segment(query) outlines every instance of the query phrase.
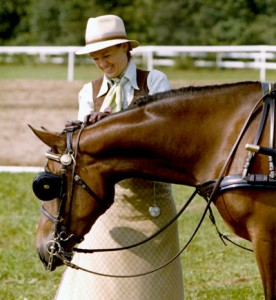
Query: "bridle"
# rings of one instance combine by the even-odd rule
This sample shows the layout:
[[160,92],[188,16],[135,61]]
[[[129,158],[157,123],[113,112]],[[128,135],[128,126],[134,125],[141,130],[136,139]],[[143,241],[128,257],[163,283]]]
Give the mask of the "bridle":
[[[57,218],[46,210],[43,204],[40,209],[43,215],[55,225],[55,229],[51,240],[47,243],[46,247],[49,254],[49,260],[46,268],[48,271],[52,271],[54,257],[64,260],[69,261],[73,258],[73,251],[69,252],[64,251],[63,245],[71,241],[78,244],[83,241],[84,237],[73,234],[68,231],[68,226],[70,223],[70,219],[72,207],[72,203],[74,188],[74,184],[81,186],[84,190],[92,196],[99,205],[100,209],[104,211],[110,207],[112,203],[103,202],[89,187],[76,172],[76,161],[80,137],[85,125],[81,125],[79,129],[75,152],[72,147],[72,138],[77,126],[66,127],[61,134],[66,134],[66,150],[64,154],[56,154],[51,151],[47,151],[45,155],[47,159],[60,163],[61,167],[60,175],[56,175],[45,169],[46,170],[36,176],[33,182],[33,188],[34,192],[39,199],[45,201],[49,201],[57,198],[60,199]],[[65,218],[65,209],[66,201],[69,201],[69,211],[67,224],[64,224]],[[67,189],[67,182],[70,182],[69,192]]]
[[[66,265],[72,268],[95,274],[102,276],[126,278],[131,277],[136,277],[150,274],[159,270],[168,265],[181,255],[181,254],[191,241],[199,228],[199,225],[190,239],[184,247],[172,258],[156,269],[143,273],[132,275],[119,275],[103,274],[88,270],[74,264],[71,261],[74,252],[84,253],[105,252],[119,251],[137,247],[151,240],[161,233],[177,220],[181,214],[185,211],[198,192],[197,188],[183,206],[181,210],[166,224],[155,233],[146,239],[134,244],[125,247],[106,249],[80,249],[74,247],[70,253],[65,251],[63,245],[68,242],[72,241],[77,244],[83,241],[84,237],[69,233],[67,228],[70,221],[64,224],[64,219],[65,205],[68,200],[70,205],[69,214],[69,219],[71,214],[74,184],[78,184],[97,201],[103,211],[109,208],[112,203],[104,203],[89,187],[76,172],[76,162],[79,142],[81,134],[85,126],[82,124],[79,129],[75,152],[72,147],[72,138],[77,126],[67,127],[61,134],[67,133],[66,140],[67,146],[64,154],[58,154],[48,150],[45,155],[47,159],[57,162],[61,164],[61,175],[52,174],[49,170],[46,170],[35,177],[33,184],[33,188],[34,192],[39,199],[45,201],[49,201],[57,198],[60,199],[57,218],[48,212],[46,208],[42,205],[40,209],[43,215],[55,225],[55,229],[51,240],[46,244],[46,248],[49,255],[48,265],[46,266],[46,270],[51,271],[53,266],[53,262],[55,257],[59,259]],[[68,192],[66,182],[70,182],[70,187]]]

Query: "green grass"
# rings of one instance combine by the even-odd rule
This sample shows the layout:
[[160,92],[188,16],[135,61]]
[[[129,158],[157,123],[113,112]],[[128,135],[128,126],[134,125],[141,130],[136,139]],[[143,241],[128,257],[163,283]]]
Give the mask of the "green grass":
[[32,192],[31,185],[34,174],[20,174],[0,173],[0,226],[1,230],[0,241],[0,260],[1,264],[0,271],[0,300],[11,300],[52,299],[59,282],[62,269],[54,273],[47,273],[40,262],[35,249],[35,235],[39,214],[39,204]]
[[[210,69],[206,68],[196,68],[182,69],[173,67],[173,68],[156,67],[156,68],[165,72],[170,80],[174,81],[187,80],[192,81],[195,85],[198,81],[211,80],[227,81],[250,80],[259,80],[260,78],[259,70],[239,69],[218,69],[214,68]],[[39,64],[0,64],[0,80],[4,79],[8,80],[19,79],[63,80],[67,80],[67,65]],[[75,66],[75,80],[82,80],[89,81],[100,76],[100,71],[92,64],[86,65],[83,64]],[[276,70],[268,70],[266,76],[266,81],[275,81],[276,74]]]
[[[197,234],[191,243],[181,256],[182,260],[184,277],[184,283],[186,294],[186,300],[202,299],[233,300],[258,300],[263,299],[263,293],[260,276],[254,256],[251,252],[245,250],[228,243],[226,247],[220,239],[214,226],[207,215],[204,220],[202,225]],[[179,224],[181,245],[184,245],[187,240],[190,236],[198,223],[206,204],[205,200],[198,196],[190,205],[187,211],[181,218]],[[222,220],[215,207],[211,206],[219,229],[223,234],[227,234],[232,240],[246,247],[251,248],[251,244],[248,242],[239,238],[230,232]],[[175,200],[179,208],[189,196],[194,189],[174,184],[173,188]]]
[[[35,235],[39,214],[39,202],[32,193],[31,185],[34,174],[26,174],[0,173],[0,226],[1,230],[0,241],[0,260],[1,264],[0,273],[0,299],[21,300],[41,299],[45,300],[52,299],[58,286],[64,267],[50,273],[45,271],[36,253],[35,246]],[[196,237],[182,255],[186,300],[204,299],[221,300],[225,299],[242,300],[263,299],[261,282],[255,261],[252,253],[240,249],[232,245],[224,246],[220,240],[211,222],[206,218]],[[179,223],[180,240],[182,245],[187,241],[202,214],[205,203],[201,198],[197,197],[192,203],[182,217]],[[188,198],[192,192],[191,188],[174,185],[173,189],[177,206],[180,207]],[[218,225],[223,233],[228,231],[214,208]],[[245,242],[231,235],[234,240],[244,245],[251,246]]]

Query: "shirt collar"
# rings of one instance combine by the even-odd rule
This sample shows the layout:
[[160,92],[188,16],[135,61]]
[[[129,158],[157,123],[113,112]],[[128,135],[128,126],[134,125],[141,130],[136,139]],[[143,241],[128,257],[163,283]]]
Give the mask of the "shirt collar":
[[[137,76],[136,67],[135,63],[131,60],[130,60],[124,75],[125,78],[127,78],[133,88],[137,90],[140,90],[137,83]],[[109,85],[112,85],[112,83],[110,79],[104,74],[103,81],[101,87],[97,96],[98,97],[102,96],[107,93],[109,89]]]

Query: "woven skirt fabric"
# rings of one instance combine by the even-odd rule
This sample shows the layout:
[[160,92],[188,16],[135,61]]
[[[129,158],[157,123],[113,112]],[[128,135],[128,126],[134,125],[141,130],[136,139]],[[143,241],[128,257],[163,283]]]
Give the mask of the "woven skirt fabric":
[[[153,234],[171,219],[176,213],[170,185],[161,183],[155,183],[138,179],[127,179],[116,185],[116,191],[115,202],[107,212],[99,218],[78,248],[109,248],[126,246],[143,240]],[[79,270],[67,268],[64,273],[58,290],[55,299],[60,300],[163,300],[184,300],[182,268],[180,258],[176,260],[164,268],[151,274],[133,278],[114,278],[95,275]],[[177,222],[158,236],[145,244],[132,249],[114,252],[87,254],[75,254],[72,263],[96,272],[114,275],[132,275],[147,272],[162,265],[174,256],[179,249]],[[161,214],[157,217],[150,216],[149,209],[155,202],[161,209]]]

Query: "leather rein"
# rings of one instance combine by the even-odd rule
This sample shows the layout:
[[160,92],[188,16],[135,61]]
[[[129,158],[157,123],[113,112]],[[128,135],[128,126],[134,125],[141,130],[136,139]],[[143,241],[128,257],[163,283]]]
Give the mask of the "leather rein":
[[[271,186],[265,184],[264,180],[259,176],[257,181],[257,185],[250,183],[246,178],[239,175],[224,176],[231,162],[243,136],[249,125],[254,114],[266,98],[272,96],[275,101],[275,90],[266,93],[257,101],[244,124],[227,158],[218,178],[198,186],[179,212],[163,227],[151,236],[140,242],[127,246],[118,248],[96,249],[82,249],[74,247],[72,251],[82,253],[108,252],[125,250],[137,247],[151,240],[165,230],[179,218],[197,194],[203,197],[207,202],[206,206],[199,221],[190,238],[177,254],[162,265],[161,266],[147,272],[137,274],[125,275],[119,275],[99,273],[84,268],[71,263],[73,253],[66,253],[62,247],[62,243],[71,239],[77,243],[79,243],[84,239],[75,235],[67,233],[66,226],[62,224],[63,220],[62,214],[66,198],[65,187],[65,183],[62,184],[60,196],[60,205],[58,215],[55,219],[42,205],[41,211],[51,222],[55,224],[55,231],[53,235],[53,239],[47,243],[47,249],[50,255],[47,269],[51,270],[53,258],[61,259],[64,264],[72,268],[93,274],[102,276],[120,278],[127,278],[143,276],[157,271],[168,265],[181,255],[193,239],[200,227],[208,211],[209,211],[211,220],[216,227],[218,234],[224,243],[224,239],[230,241],[227,237],[220,233],[216,225],[211,209],[211,204],[219,193],[233,188],[253,186],[256,187],[271,187],[276,188],[276,185],[271,184]],[[104,204],[103,202],[75,172],[77,154],[80,137],[84,128],[84,124],[76,126],[68,127],[64,131],[67,135],[67,146],[66,153],[62,155],[49,152],[45,153],[47,158],[61,163],[62,167],[61,176],[65,176],[66,172],[71,165],[71,185],[69,193],[70,207],[72,206],[73,188],[75,182],[86,191],[106,210],[111,204]],[[73,151],[71,143],[73,134],[76,129],[79,129],[75,152]],[[250,160],[247,160],[246,165],[248,169],[254,155],[250,152],[249,154]],[[260,125],[259,131],[255,140],[256,145],[264,125]],[[266,122],[263,116],[261,123]],[[246,250],[253,251],[246,248]]]
[[58,210],[58,215],[56,218],[44,208],[43,204],[40,209],[43,215],[51,221],[55,226],[55,228],[52,239],[46,245],[47,250],[50,255],[47,267],[47,271],[51,271],[54,257],[62,258],[63,261],[67,261],[71,260],[73,256],[72,252],[69,253],[65,251],[62,245],[70,240],[74,241],[76,243],[82,242],[84,238],[68,232],[67,227],[64,223],[64,215],[63,217],[66,201],[66,197],[68,192],[66,188],[66,175],[68,170],[70,169],[71,173],[69,196],[70,206],[69,219],[71,215],[74,184],[75,183],[79,185],[96,200],[101,209],[105,210],[112,205],[109,203],[104,203],[75,172],[78,147],[81,134],[84,128],[82,124],[79,128],[79,132],[77,138],[77,147],[75,153],[72,148],[72,139],[76,126],[67,127],[62,133],[66,133],[67,147],[65,153],[62,155],[54,153],[50,151],[46,152],[46,158],[61,163],[62,166],[61,171],[61,182],[59,196],[60,202]]
[[[112,204],[103,204],[103,202],[75,172],[77,153],[80,137],[85,125],[68,127],[61,133],[67,133],[67,147],[64,155],[54,153],[50,151],[46,152],[46,158],[58,162],[62,164],[61,173],[61,185],[59,199],[60,199],[60,203],[57,217],[55,217],[44,208],[43,204],[41,207],[42,214],[52,222],[55,226],[53,237],[46,245],[47,250],[50,255],[47,267],[47,271],[51,271],[54,257],[60,259],[63,263],[69,267],[97,275],[109,277],[122,278],[129,278],[143,276],[158,271],[173,262],[187,247],[192,240],[199,228],[199,226],[187,243],[177,254],[162,265],[161,266],[147,272],[130,275],[116,275],[99,273],[81,267],[71,263],[73,252],[69,253],[63,250],[62,244],[70,240],[79,243],[85,238],[68,233],[67,227],[63,223],[64,219],[63,214],[66,198],[66,173],[69,169],[71,173],[71,185],[69,193],[70,205],[70,215],[72,206],[73,188],[75,182],[79,185],[87,192],[106,210]],[[81,249],[76,247],[72,248],[74,252],[84,253],[107,252],[111,252],[125,250],[137,247],[148,242],[157,236],[165,230],[178,219],[180,215],[184,212],[198,192],[196,189],[191,196],[175,216],[166,224],[155,233],[149,237],[137,243],[125,247],[101,249]],[[72,148],[72,138],[73,134],[76,129],[80,129],[78,133],[76,151],[74,152]]]

